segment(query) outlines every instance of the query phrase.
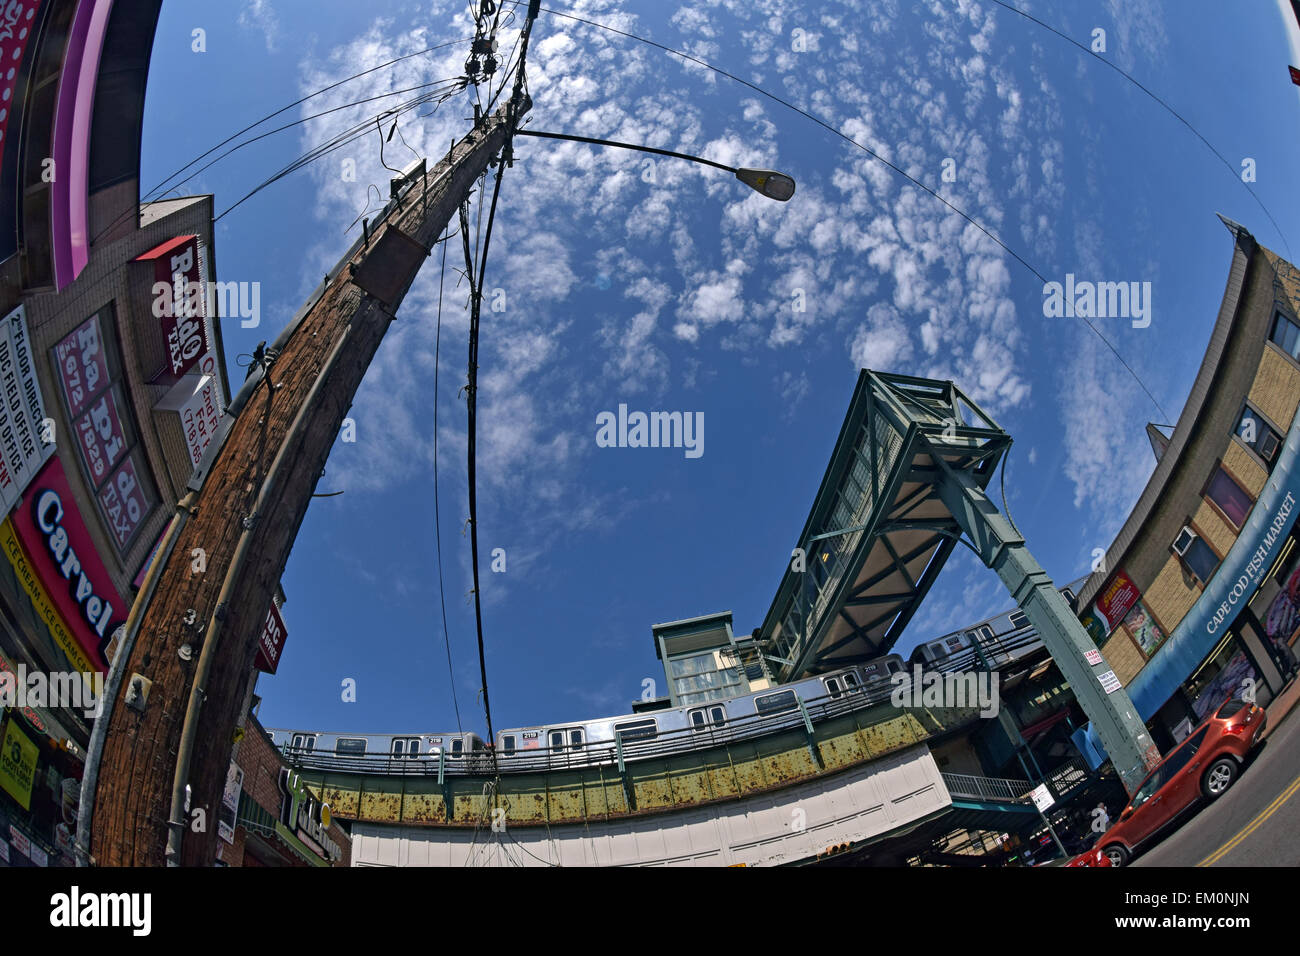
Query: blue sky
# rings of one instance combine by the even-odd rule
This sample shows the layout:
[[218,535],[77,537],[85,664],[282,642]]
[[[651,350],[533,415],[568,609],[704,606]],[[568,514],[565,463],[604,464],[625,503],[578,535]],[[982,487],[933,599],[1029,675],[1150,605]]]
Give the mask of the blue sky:
[[[1093,548],[1108,546],[1155,464],[1142,426],[1161,417],[1131,377],[1078,320],[1044,318],[1042,281],[954,214],[858,149],[754,91],[645,45],[543,14],[529,59],[533,127],[663,146],[729,163],[785,169],[800,183],[790,204],[771,203],[717,171],[662,159],[648,178],[645,155],[526,139],[504,181],[485,285],[504,292],[505,311],[483,313],[480,360],[479,511],[485,635],[494,724],[499,728],[626,712],[647,677],[664,684],[650,625],[731,608],[739,634],[762,623],[825,467],[861,366],[955,380],[1015,437],[1008,475],[1009,507],[1037,557],[1059,583],[1088,571]],[[1171,417],[1177,417],[1203,354],[1227,278],[1231,239],[1213,214],[1230,215],[1283,255],[1288,250],[1240,179],[1185,127],[1105,65],[988,0],[862,3],[639,3],[592,0],[555,6],[688,51],[806,109],[925,182],[993,231],[1048,278],[1151,282],[1152,324],[1097,320]],[[313,501],[284,575],[289,636],[277,676],[260,680],[265,725],[364,732],[445,731],[456,728],[439,601],[433,502],[434,335],[440,259],[427,263],[356,397],[356,443],[336,445],[318,491],[346,493]],[[146,106],[143,183],[146,189],[248,123],[360,69],[472,33],[466,2],[248,0],[220,5],[168,0],[159,23]],[[1300,211],[1295,172],[1300,100],[1284,69],[1300,58],[1284,3],[1138,0],[1026,4],[1018,4],[1086,45],[1103,28],[1107,56],[1173,104],[1234,166],[1253,158],[1256,193],[1285,230]],[[274,337],[356,234],[343,229],[387,183],[376,133],[266,189],[217,224],[218,279],[262,283],[261,327],[224,329],[232,386],[243,380],[235,357]],[[468,324],[457,239],[448,260],[441,343],[438,464],[446,607],[462,725],[483,733],[470,580],[463,385]],[[214,192],[219,212],[308,148],[404,96],[335,112],[245,147],[185,184],[180,193]],[[1009,605],[998,580],[959,548],[901,643],[902,650]],[[597,448],[596,415],[618,408],[704,413],[705,454],[689,460],[680,449]],[[461,72],[466,42],[378,71],[289,110],[269,126]],[[405,113],[399,129],[415,152],[440,156],[471,114],[467,94],[423,117]],[[383,147],[390,167],[415,156],[396,137]],[[490,571],[491,549],[505,548],[506,572]],[[341,701],[343,679],[357,681],[356,703]],[[193,30],[205,30],[206,52],[193,52]],[[957,179],[941,181],[949,157]]]

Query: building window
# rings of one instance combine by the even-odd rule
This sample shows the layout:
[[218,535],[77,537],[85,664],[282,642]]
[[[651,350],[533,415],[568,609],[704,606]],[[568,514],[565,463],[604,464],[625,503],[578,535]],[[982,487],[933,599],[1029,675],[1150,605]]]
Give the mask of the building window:
[[1173,549],[1188,570],[1204,585],[1212,578],[1220,560],[1214,552],[1190,526],[1185,527],[1173,544]]
[[669,660],[668,672],[673,684],[673,691],[678,705],[690,705],[737,696],[744,692],[743,678],[738,667],[719,667],[714,651]]
[[1275,316],[1272,330],[1269,338],[1294,358],[1300,359],[1300,327],[1281,312],[1279,311]]
[[1255,452],[1265,463],[1271,472],[1282,443],[1279,435],[1252,407],[1245,406],[1235,431],[1238,438]]
[[1212,502],[1237,529],[1242,528],[1254,502],[1248,493],[1242,489],[1220,465],[1215,471],[1207,485],[1204,494],[1206,498]]

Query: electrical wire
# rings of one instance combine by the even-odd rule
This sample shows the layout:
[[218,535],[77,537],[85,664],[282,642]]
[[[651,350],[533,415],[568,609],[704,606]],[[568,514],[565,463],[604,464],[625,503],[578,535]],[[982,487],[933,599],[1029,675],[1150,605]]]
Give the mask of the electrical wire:
[[[301,168],[369,134],[369,129],[377,117],[371,116],[364,121],[315,146],[260,184],[214,218],[215,223],[264,189]],[[386,111],[386,115],[399,114],[419,107],[435,100],[444,101],[454,96],[458,89],[458,84],[453,84],[452,89],[427,92],[390,111]]]
[[1229,171],[1247,190],[1276,230],[1290,258],[1291,252],[1286,238],[1279,225],[1250,184],[1240,179],[1239,170],[1189,121],[1166,101],[1118,65],[1044,21],[1004,0],[990,0],[994,4],[1015,14],[1039,26],[1071,44],[1086,54],[1118,73],[1191,131],[1223,164]]
[[[808,111],[748,81],[692,55],[641,36],[579,16],[542,7],[542,12],[604,30],[626,38],[642,42],[705,68],[738,83],[812,121],[834,135],[864,152],[940,202],[980,231],[1046,285],[1048,281],[1046,276],[989,229],[927,185],[874,151]],[[1165,418],[1169,417],[1143,380],[1099,328],[1086,317],[1076,316],[1100,339],[1135,380],[1151,402]],[[501,0],[519,6],[527,0]]]
[[442,243],[442,258],[435,335],[435,357],[433,434],[433,461],[435,536],[439,584],[439,594],[450,685],[457,724],[458,732],[464,733],[458,704],[446,612],[444,579],[440,527],[438,461],[438,419],[441,317],[447,254],[447,235]]
[[[299,99],[260,118],[188,162],[142,195],[141,202],[146,202],[161,193],[170,181],[215,151],[267,121],[317,96],[357,79],[405,60],[466,42],[470,37],[449,41],[384,62],[314,91]],[[92,238],[92,243],[133,215],[138,215],[138,210],[132,209],[121,215]],[[189,180],[190,176],[165,191],[170,192]]]

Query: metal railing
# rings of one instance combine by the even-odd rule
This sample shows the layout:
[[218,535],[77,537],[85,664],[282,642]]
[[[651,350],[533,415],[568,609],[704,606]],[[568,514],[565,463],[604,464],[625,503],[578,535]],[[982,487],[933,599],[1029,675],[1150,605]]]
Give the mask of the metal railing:
[[[749,740],[805,727],[799,704],[778,713],[728,717],[724,723],[657,731],[654,737],[632,740],[586,740],[582,743],[496,753],[497,768],[504,772],[534,772],[607,766],[700,751],[739,741]],[[455,756],[445,753],[427,753],[414,758],[381,752],[348,755],[287,747],[282,751],[290,764],[304,769],[380,775],[463,776],[487,773],[492,769],[492,756],[483,750]],[[876,684],[800,700],[813,725],[889,703],[895,688],[889,680],[883,679]],[[892,719],[907,708],[891,708],[865,727]],[[781,693],[781,686],[767,693]]]
[[995,778],[943,772],[941,776],[950,794],[956,797],[965,797],[1000,802],[1023,802],[1027,793],[1034,788],[1027,780],[1003,778]]

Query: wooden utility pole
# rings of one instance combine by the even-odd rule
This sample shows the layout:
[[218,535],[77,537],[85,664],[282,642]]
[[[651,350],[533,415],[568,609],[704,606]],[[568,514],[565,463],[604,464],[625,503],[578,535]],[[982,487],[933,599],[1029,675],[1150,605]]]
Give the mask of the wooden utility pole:
[[[396,311],[433,245],[492,158],[500,153],[531,103],[517,85],[515,98],[479,124],[433,168],[415,177],[386,221],[370,228],[367,242],[345,258],[282,346],[262,381],[238,410],[198,489],[181,502],[182,521],[162,550],[126,626],[136,634],[104,718],[108,728],[84,791],[92,861],[96,865],[210,865],[216,856],[217,822],[236,729],[267,609],[341,423]],[[200,809],[207,821],[201,830],[194,826]],[[188,784],[190,812],[182,807]]]

